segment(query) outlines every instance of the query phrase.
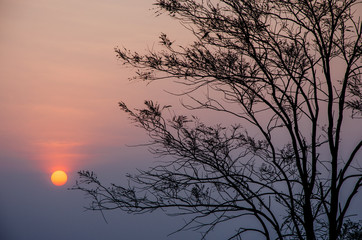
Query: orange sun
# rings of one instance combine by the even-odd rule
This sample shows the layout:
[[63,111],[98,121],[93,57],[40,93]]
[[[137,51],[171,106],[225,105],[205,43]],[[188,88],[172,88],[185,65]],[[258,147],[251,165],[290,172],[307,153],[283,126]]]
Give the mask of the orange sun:
[[56,171],[52,173],[51,178],[52,183],[57,186],[61,186],[65,184],[67,181],[67,174],[63,171],[59,171],[61,170],[57,171]]

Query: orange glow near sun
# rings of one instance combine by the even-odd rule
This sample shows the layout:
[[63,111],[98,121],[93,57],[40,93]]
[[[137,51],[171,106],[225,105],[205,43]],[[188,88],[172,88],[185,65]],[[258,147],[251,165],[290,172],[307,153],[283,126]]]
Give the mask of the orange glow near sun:
[[63,171],[59,170],[54,172],[53,172],[51,176],[51,180],[53,184],[57,186],[61,186],[65,184],[67,181],[67,174]]
[[62,141],[58,141],[48,140],[50,141],[39,142],[34,145],[34,148],[36,148],[36,154],[34,158],[41,166],[47,173],[53,173],[54,171],[61,170],[65,172],[71,171],[71,170],[80,168],[81,161],[85,159],[84,149],[85,143],[83,142]]

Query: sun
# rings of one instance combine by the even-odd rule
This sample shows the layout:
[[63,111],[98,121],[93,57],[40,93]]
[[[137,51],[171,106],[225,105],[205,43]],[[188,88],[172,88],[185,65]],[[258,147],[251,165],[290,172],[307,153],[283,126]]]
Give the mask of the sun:
[[51,180],[53,184],[57,186],[61,186],[65,184],[67,181],[67,174],[63,171],[59,170],[54,172],[53,172],[51,176]]

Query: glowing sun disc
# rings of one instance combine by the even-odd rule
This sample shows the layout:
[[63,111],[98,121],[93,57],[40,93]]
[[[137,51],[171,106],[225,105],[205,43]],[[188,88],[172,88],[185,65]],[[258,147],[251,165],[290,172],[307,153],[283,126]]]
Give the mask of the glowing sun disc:
[[59,171],[61,170],[57,171],[56,171],[52,173],[51,178],[52,183],[57,186],[61,186],[65,184],[67,181],[67,174],[63,171]]

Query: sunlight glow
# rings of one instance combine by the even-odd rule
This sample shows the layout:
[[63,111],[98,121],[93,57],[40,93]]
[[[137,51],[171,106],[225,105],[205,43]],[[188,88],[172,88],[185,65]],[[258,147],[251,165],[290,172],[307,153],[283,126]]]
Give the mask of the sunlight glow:
[[67,174],[63,171],[59,170],[54,172],[53,173],[51,176],[51,180],[53,184],[57,186],[61,186],[65,184],[67,181]]

